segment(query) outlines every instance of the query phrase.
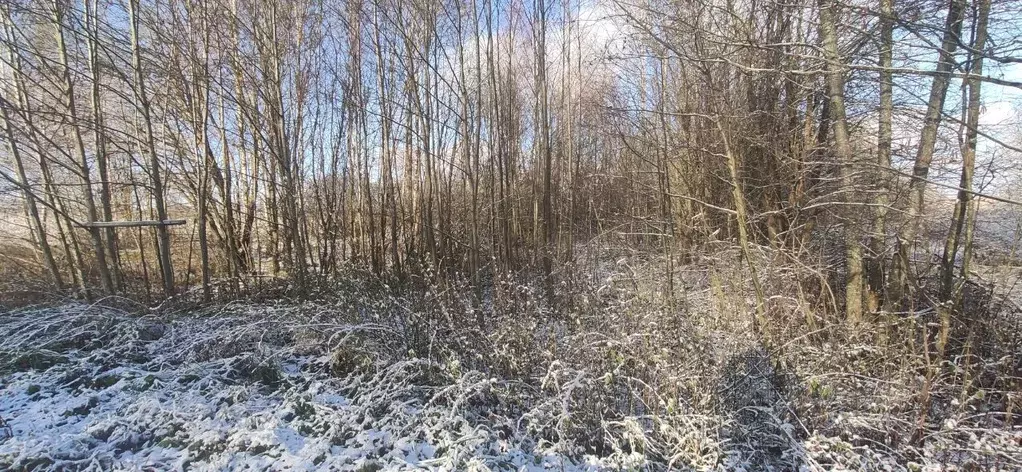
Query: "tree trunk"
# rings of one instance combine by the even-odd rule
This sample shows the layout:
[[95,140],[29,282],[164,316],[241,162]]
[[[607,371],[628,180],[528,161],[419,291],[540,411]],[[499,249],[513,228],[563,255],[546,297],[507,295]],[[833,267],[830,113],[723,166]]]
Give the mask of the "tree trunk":
[[878,127],[877,164],[876,180],[879,184],[874,202],[875,210],[870,242],[870,259],[868,263],[867,282],[869,288],[868,309],[873,312],[878,309],[882,298],[881,294],[884,286],[884,261],[886,256],[887,216],[889,200],[891,172],[890,174],[892,144],[893,90],[892,56],[893,50],[894,0],[880,0],[880,18],[879,75],[880,97]]
[[836,13],[828,0],[819,0],[820,16],[820,35],[827,64],[826,83],[830,106],[830,115],[833,131],[835,147],[842,183],[851,214],[845,223],[846,265],[846,289],[845,312],[847,321],[854,323],[861,321],[863,313],[862,302],[862,258],[858,222],[854,216],[857,212],[855,195],[856,191],[855,178],[855,160],[851,146],[847,125],[844,98],[844,69],[837,44]]
[[[85,9],[88,43],[89,63],[92,85],[91,96],[93,112],[94,145],[97,164],[100,176],[100,200],[102,208],[102,216],[104,221],[112,221],[113,217],[107,148],[104,127],[104,114],[102,106],[102,98],[100,94],[100,72],[98,52],[99,34],[99,4],[94,0],[83,0],[83,5]],[[112,282],[115,289],[120,289],[123,282],[120,270],[120,265],[118,253],[117,236],[115,228],[110,227],[105,229],[105,240],[107,253],[109,257]]]
[[926,181],[933,156],[939,127],[942,119],[946,94],[955,62],[954,55],[959,43],[965,5],[965,0],[951,0],[948,11],[936,72],[931,85],[930,93],[913,169],[913,173],[908,192],[907,218],[899,232],[897,239],[898,252],[893,263],[888,299],[893,309],[901,309],[905,307],[912,293],[910,282],[913,278],[911,260],[916,236],[922,221]]
[[[149,97],[147,93],[142,66],[142,53],[139,41],[139,0],[128,0],[128,9],[133,63],[134,81],[134,93],[142,114],[144,132],[142,137],[146,151],[149,155],[149,161],[150,167],[148,171],[151,177],[152,191],[157,219],[162,222],[168,220],[168,215],[165,200],[164,182],[161,173],[161,165],[159,156],[156,151]],[[162,274],[163,288],[166,296],[171,296],[175,294],[173,262],[171,258],[170,236],[168,227],[162,224],[157,226],[159,258]]]
[[[950,228],[946,239],[941,268],[941,330],[938,343],[938,352],[942,354],[948,337],[951,312],[958,308],[961,301],[962,289],[969,275],[971,237],[973,230],[976,203],[972,192],[979,124],[981,97],[981,83],[978,78],[983,74],[984,51],[987,39],[987,26],[991,4],[991,0],[978,0],[977,5],[974,35],[970,49],[970,62],[969,76],[966,80],[967,100],[964,143],[961,149],[962,157],[962,165],[958,195]],[[961,266],[961,279],[956,285],[954,275],[957,255],[962,245],[963,230],[966,232],[965,251]]]
[[[64,12],[60,0],[53,0],[53,20],[55,28],[55,38],[57,43],[65,104],[70,120],[70,124],[74,141],[74,151],[77,155],[83,186],[83,199],[86,207],[88,222],[100,221],[92,190],[92,183],[90,175],[90,166],[86,153],[79,122],[75,96],[74,83],[71,77],[67,47],[64,34]],[[116,290],[107,264],[106,250],[99,227],[89,227],[88,231],[90,235],[95,253],[97,269],[100,275],[101,282],[104,292],[111,294]]]
[[0,106],[0,116],[3,120],[3,125],[7,136],[9,148],[16,167],[18,181],[17,185],[21,187],[30,227],[40,255],[51,280],[58,291],[63,291],[64,283],[54,257],[36,201],[36,196],[32,193],[22,157],[11,122],[7,106]]

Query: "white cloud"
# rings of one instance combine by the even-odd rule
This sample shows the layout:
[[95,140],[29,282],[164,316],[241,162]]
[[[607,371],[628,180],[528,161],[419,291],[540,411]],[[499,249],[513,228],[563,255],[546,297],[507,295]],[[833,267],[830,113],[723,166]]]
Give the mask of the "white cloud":
[[1015,120],[1016,116],[1016,110],[1012,102],[1003,100],[990,103],[986,103],[982,107],[980,115],[980,125],[985,126],[998,126],[1003,125]]

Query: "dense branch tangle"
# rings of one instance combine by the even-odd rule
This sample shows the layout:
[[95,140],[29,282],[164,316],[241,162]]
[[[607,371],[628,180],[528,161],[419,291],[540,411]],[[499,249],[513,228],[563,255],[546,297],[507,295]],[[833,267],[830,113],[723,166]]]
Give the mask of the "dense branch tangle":
[[[756,289],[759,324],[765,323],[767,298],[752,262],[758,245],[793,251],[828,250],[827,230],[842,230],[849,318],[880,307],[890,253],[887,232],[900,234],[895,299],[910,293],[907,267],[934,145],[944,135],[945,92],[953,84],[970,83],[969,107],[978,105],[982,56],[1011,64],[1018,38],[968,39],[986,9],[956,0],[945,18],[935,5],[884,2],[877,8],[830,2],[591,2],[579,0],[349,1],[196,0],[16,0],[3,7],[4,176],[21,192],[39,261],[59,288],[67,278],[84,289],[131,290],[130,281],[160,278],[165,294],[200,281],[207,300],[217,279],[236,289],[268,276],[290,277],[299,285],[328,279],[350,264],[401,277],[466,275],[481,298],[483,285],[511,271],[534,271],[546,280],[551,302],[556,282],[569,279],[559,268],[580,256],[579,251],[618,242],[659,252],[665,259],[664,297],[674,300],[676,267],[712,240],[735,240],[742,248]],[[925,106],[924,133],[911,180],[898,179],[900,155],[891,149],[893,108]],[[948,251],[968,250],[971,199],[962,197]],[[964,148],[963,195],[972,196],[976,132]],[[118,228],[114,221],[165,221],[186,218],[190,225]],[[929,103],[912,103],[920,79],[933,80]],[[972,131],[979,126],[972,108],[964,121]],[[955,50],[959,43],[970,54],[970,68]],[[911,201],[897,199],[906,184]]]

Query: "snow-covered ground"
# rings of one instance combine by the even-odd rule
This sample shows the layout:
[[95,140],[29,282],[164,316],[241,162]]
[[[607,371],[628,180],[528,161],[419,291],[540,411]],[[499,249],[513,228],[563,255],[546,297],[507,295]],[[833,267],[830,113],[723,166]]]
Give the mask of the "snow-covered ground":
[[[473,327],[476,314],[452,301],[431,305],[429,297],[398,297],[389,289],[376,293],[355,282],[336,290],[347,295],[316,302],[278,301],[254,304],[235,303],[179,312],[70,303],[62,306],[30,308],[0,314],[0,415],[10,426],[0,426],[0,470],[327,470],[350,471],[409,470],[578,470],[853,471],[1022,470],[1022,428],[1002,421],[998,402],[1015,402],[1017,392],[991,387],[964,396],[962,388],[945,380],[932,389],[935,400],[921,448],[906,441],[919,429],[918,394],[925,380],[912,365],[888,370],[887,363],[916,362],[907,343],[870,344],[851,338],[816,343],[806,335],[792,335],[776,353],[750,343],[733,322],[747,320],[698,297],[713,297],[713,289],[691,294],[692,311],[683,318],[632,296],[607,295],[615,289],[603,287],[589,298],[594,308],[579,315],[573,328],[528,302],[511,311],[486,313],[493,330],[485,333]],[[998,362],[975,371],[987,383],[984,372],[1012,372]]]
[[4,318],[0,396],[0,414],[9,424],[10,437],[0,440],[0,469],[58,470],[361,470],[593,470],[602,467],[597,459],[572,461],[517,433],[525,428],[475,404],[508,385],[475,372],[463,373],[416,358],[377,367],[367,349],[354,348],[323,353],[302,337],[349,346],[360,330],[383,329],[372,325],[353,327],[294,319],[291,309],[275,313],[272,307],[244,309],[216,316],[182,317],[170,320],[136,317],[85,305],[71,305],[56,309],[29,310]]

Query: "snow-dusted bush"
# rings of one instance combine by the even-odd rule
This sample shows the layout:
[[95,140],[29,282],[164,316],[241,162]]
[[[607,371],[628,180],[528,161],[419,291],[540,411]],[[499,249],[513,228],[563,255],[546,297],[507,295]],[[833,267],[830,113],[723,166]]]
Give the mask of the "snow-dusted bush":
[[552,302],[528,273],[494,275],[481,293],[464,280],[440,283],[428,278],[388,282],[354,272],[309,299],[264,298],[205,307],[130,311],[96,303],[28,308],[0,315],[0,416],[10,421],[12,437],[0,440],[0,468],[49,470],[172,469],[435,470],[889,470],[938,469],[947,465],[1010,469],[1022,463],[1018,430],[1010,426],[1018,390],[1010,340],[978,334],[1003,331],[1004,316],[972,324],[974,336],[954,342],[942,364],[926,363],[925,313],[851,327],[828,320],[826,278],[808,268],[783,265],[763,247],[759,263],[771,273],[767,330],[754,336],[748,273],[728,257],[698,259],[678,271],[676,299],[663,297],[656,257],[627,258],[576,268]]

